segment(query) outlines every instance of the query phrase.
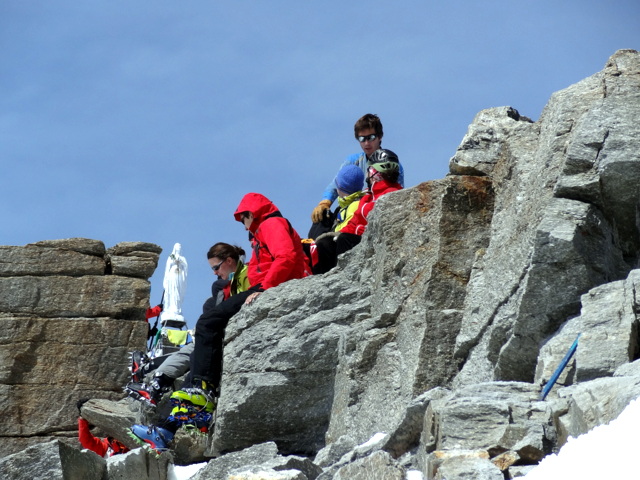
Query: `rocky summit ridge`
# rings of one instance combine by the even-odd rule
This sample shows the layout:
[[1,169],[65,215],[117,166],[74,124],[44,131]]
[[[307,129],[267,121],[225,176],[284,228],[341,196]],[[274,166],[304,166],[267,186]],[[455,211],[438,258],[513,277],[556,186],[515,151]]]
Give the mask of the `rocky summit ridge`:
[[[28,478],[166,479],[172,465],[208,461],[193,479],[233,479],[499,479],[520,477],[569,439],[615,418],[640,391],[640,350],[638,341],[640,212],[640,53],[621,49],[608,60],[603,70],[553,95],[535,123],[508,106],[478,112],[451,161],[448,176],[384,196],[377,204],[361,244],[341,258],[337,268],[324,275],[292,281],[264,293],[257,303],[234,316],[226,330],[223,378],[214,431],[209,437],[177,436],[172,453],[157,459],[140,450],[105,461],[89,452],[80,452],[71,439],[52,438],[73,430],[70,418],[39,418],[37,426],[22,425],[17,413],[0,434],[9,454],[0,459],[0,478]],[[139,329],[123,335],[123,325],[140,325],[141,298],[125,300],[98,287],[92,294],[104,296],[91,313],[60,306],[51,286],[32,272],[19,250],[27,247],[0,247],[0,282],[17,291],[38,285],[38,301],[0,300],[0,321],[23,334],[19,343],[14,334],[3,338],[0,389],[38,408],[37,385],[18,382],[21,358],[29,358],[31,369],[54,376],[63,351],[49,359],[36,345],[52,341],[56,333],[41,326],[92,318],[103,343],[110,327],[122,332],[111,349],[119,355],[144,339]],[[154,420],[116,397],[114,379],[96,366],[93,383],[114,385],[97,393],[85,409],[91,422],[118,437],[130,422]],[[578,350],[547,398],[540,401],[540,392],[579,333]],[[103,274],[76,271],[59,286],[107,280]],[[81,389],[79,382],[56,400],[71,408]],[[37,477],[46,464],[50,477]],[[124,288],[110,277],[109,288]],[[30,321],[42,327],[35,336]],[[57,265],[59,255],[60,247],[50,260]],[[19,452],[15,445],[32,446]]]

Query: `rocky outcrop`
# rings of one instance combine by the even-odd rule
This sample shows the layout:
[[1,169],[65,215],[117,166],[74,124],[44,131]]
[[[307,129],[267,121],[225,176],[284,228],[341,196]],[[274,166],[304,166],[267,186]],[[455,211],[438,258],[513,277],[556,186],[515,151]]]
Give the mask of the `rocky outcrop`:
[[77,436],[77,418],[76,401],[81,398],[120,398],[127,375],[127,355],[130,350],[144,348],[146,335],[145,309],[149,306],[149,278],[156,267],[161,249],[155,245],[138,242],[125,242],[107,250],[101,241],[86,239],[66,239],[40,242],[23,246],[0,246],[0,255],[0,392],[5,401],[0,427],[0,450],[6,455],[49,438]]
[[[640,192],[634,179],[640,170],[640,57],[635,51],[617,51],[603,71],[554,95],[536,123],[510,108],[489,109],[478,114],[451,163],[449,177],[385,196],[376,207],[361,245],[340,259],[339,266],[324,276],[292,282],[264,294],[255,306],[241,311],[228,326],[222,391],[211,454],[239,449],[258,442],[274,440],[283,451],[311,452],[347,436],[362,444],[378,432],[396,432],[410,403],[423,392],[447,386],[463,405],[473,399],[466,390],[482,383],[491,391],[491,382],[530,386],[524,404],[500,404],[494,399],[474,400],[495,409],[498,433],[484,445],[443,446],[421,438],[425,453],[444,449],[483,450],[492,456],[512,453],[518,464],[533,463],[557,446],[567,427],[553,419],[567,414],[567,403],[536,406],[541,383],[547,380],[580,330],[587,348],[580,348],[573,364],[573,378],[585,380],[612,374],[617,365],[634,360],[638,353],[634,281],[637,258],[638,229],[634,215]],[[597,333],[613,328],[620,334],[608,340],[617,346],[601,344],[616,358],[591,355],[589,345],[602,342]],[[617,284],[623,288],[612,306],[606,300]],[[603,311],[615,306],[618,310],[609,317],[616,325],[602,320]],[[519,423],[513,418],[515,410],[536,421]],[[568,320],[581,317],[582,327],[571,327]],[[564,338],[550,351],[556,333]],[[440,423],[451,414],[433,413]]]
[[16,480],[54,480],[73,479],[102,480],[107,472],[106,461],[92,452],[86,451],[81,451],[58,440],[51,440],[50,442],[37,444],[17,453],[0,458],[0,478]]
[[[457,370],[453,357],[453,346],[460,327],[463,293],[477,251],[487,246],[493,194],[489,179],[480,177],[451,177],[389,195],[376,206],[385,214],[374,216],[360,246],[329,274],[289,283],[274,291],[267,291],[256,306],[242,311],[227,328],[224,378],[213,453],[245,447],[260,438],[274,440],[287,451],[315,452],[328,442],[348,434],[363,443],[378,429],[388,430],[401,420],[404,410],[385,408],[395,402],[405,405],[421,392],[450,382]],[[248,423],[244,411],[247,407],[263,413]],[[447,231],[447,236],[429,234]]]
[[[507,106],[479,112],[450,163],[448,177],[387,195],[378,202],[361,243],[339,259],[338,267],[327,274],[294,281],[268,291],[232,319],[226,330],[223,377],[214,430],[204,456],[212,459],[193,478],[398,479],[500,479],[522,475],[569,438],[615,418],[640,391],[637,284],[640,280],[638,208],[640,195],[640,53],[624,49],[611,56],[603,71],[553,95],[538,121],[534,122]],[[539,393],[579,333],[579,348],[546,400]],[[109,431],[117,432],[125,415],[91,403],[87,414]],[[178,436],[171,456],[190,449]]]

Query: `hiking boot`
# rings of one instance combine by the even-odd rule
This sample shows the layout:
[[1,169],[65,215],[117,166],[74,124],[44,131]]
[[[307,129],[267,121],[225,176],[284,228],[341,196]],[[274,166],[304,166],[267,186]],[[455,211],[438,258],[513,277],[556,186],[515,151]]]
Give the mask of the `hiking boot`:
[[137,383],[131,382],[123,388],[127,395],[152,407],[155,407],[162,397],[163,391],[155,389],[143,383]]
[[212,397],[210,392],[197,388],[187,388],[187,389],[175,391],[170,398],[171,403],[174,407],[174,409],[181,406],[195,407],[195,409],[204,411],[210,413],[215,409],[215,399]]
[[149,426],[134,424],[130,429],[132,434],[132,438],[141,444],[146,444],[155,451],[160,452],[169,449],[169,443],[173,440],[174,434],[170,431],[164,428],[157,426]]
[[152,406],[156,406],[160,401],[165,392],[169,391],[173,383],[173,379],[159,372],[156,373],[151,381],[148,385],[138,382],[131,382],[124,388],[125,392],[134,399],[144,402]]
[[148,356],[142,351],[133,351],[130,355],[130,367],[132,382],[139,383],[143,381],[145,373],[143,367],[148,364],[150,360]]

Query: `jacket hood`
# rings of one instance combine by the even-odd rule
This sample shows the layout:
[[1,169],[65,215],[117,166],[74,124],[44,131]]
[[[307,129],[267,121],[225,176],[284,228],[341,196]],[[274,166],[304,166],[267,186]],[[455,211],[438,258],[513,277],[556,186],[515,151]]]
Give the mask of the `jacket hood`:
[[404,188],[399,183],[395,182],[390,182],[384,179],[382,179],[373,183],[371,189],[371,193],[376,196],[390,188],[399,189],[397,190]]
[[242,222],[241,214],[245,212],[249,212],[253,215],[254,219],[253,225],[257,226],[269,215],[278,212],[277,208],[268,198],[261,194],[257,193],[248,193],[241,200],[234,214],[235,219],[240,222]]

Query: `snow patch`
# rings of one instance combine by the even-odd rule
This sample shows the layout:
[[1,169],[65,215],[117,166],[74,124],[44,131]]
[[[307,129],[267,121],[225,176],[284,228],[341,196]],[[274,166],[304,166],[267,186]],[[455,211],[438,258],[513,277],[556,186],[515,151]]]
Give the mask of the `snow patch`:
[[631,402],[619,416],[608,424],[596,427],[587,433],[576,438],[570,437],[565,445],[560,449],[559,453],[546,456],[539,465],[522,478],[529,480],[554,480],[607,478],[624,479],[638,478],[638,465],[637,461],[638,449],[638,432],[640,428],[640,398]]
[[194,476],[198,471],[206,466],[207,462],[195,464],[184,466],[178,466],[170,464],[167,471],[167,480],[188,480]]

